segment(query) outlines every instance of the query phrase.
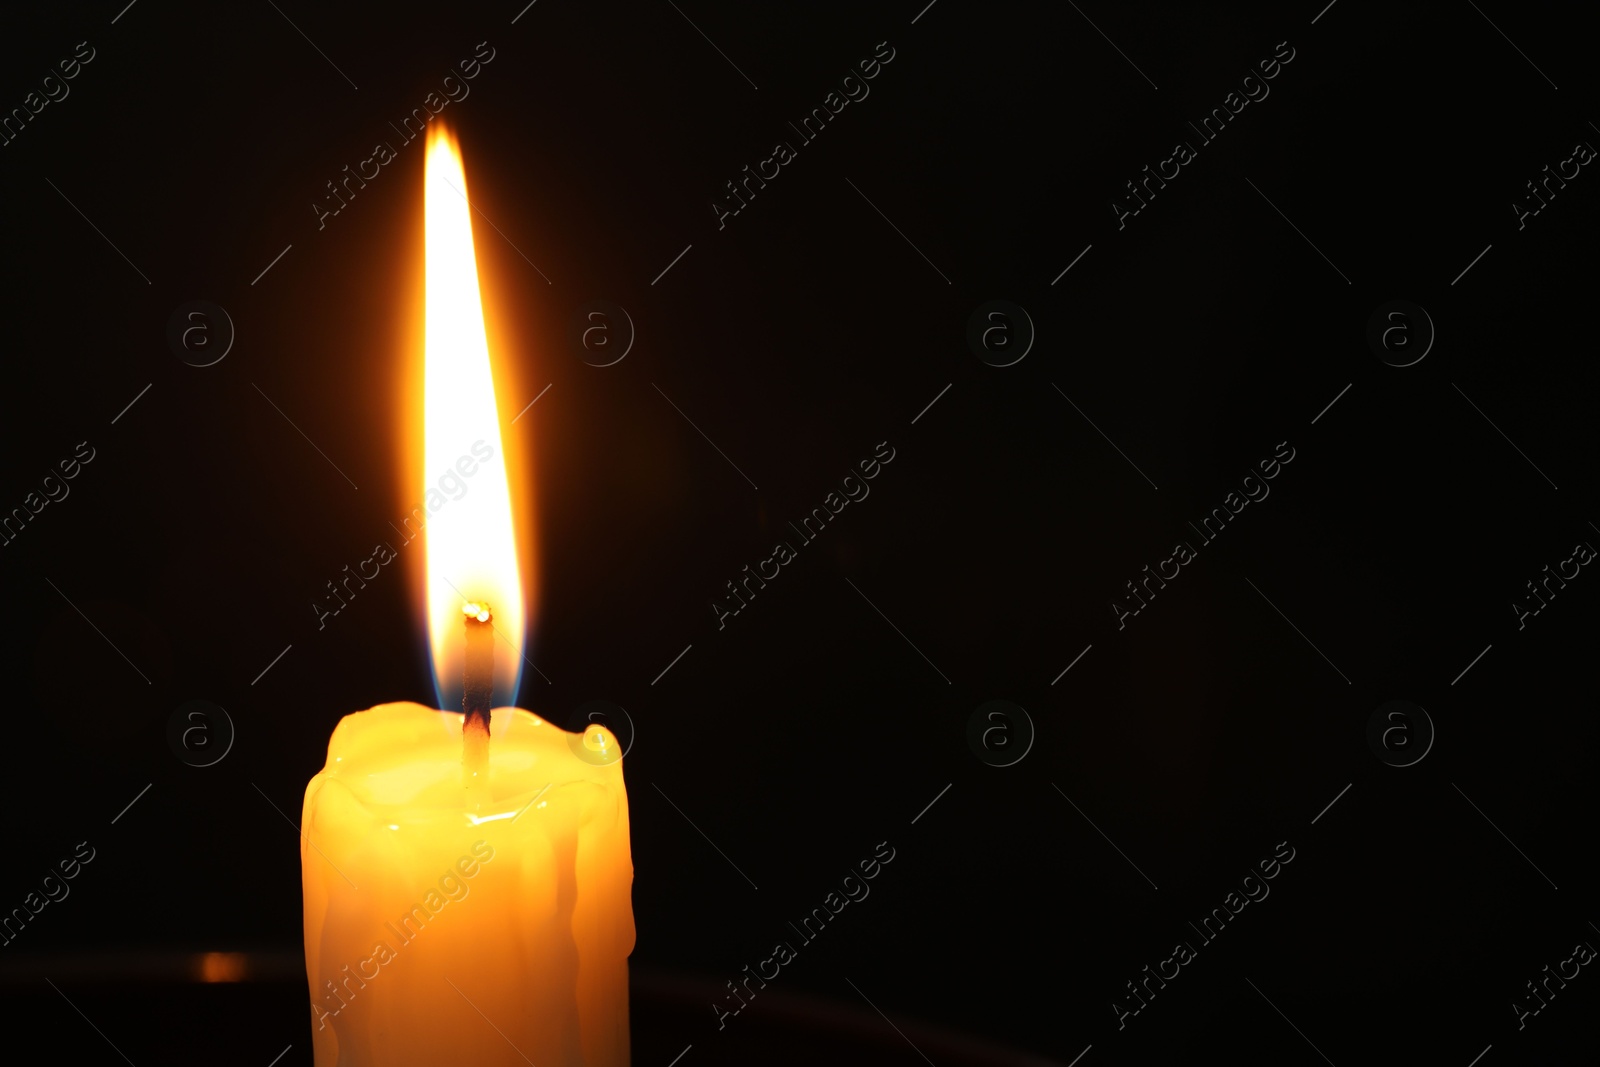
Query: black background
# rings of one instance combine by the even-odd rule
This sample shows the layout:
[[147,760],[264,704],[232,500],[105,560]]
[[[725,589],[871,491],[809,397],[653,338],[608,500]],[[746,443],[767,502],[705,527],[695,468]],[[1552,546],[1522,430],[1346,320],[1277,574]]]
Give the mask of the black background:
[[[640,967],[733,979],[883,840],[897,859],[774,984],[963,1031],[1058,1061],[1306,1063],[1423,1062],[1576,1063],[1600,985],[1586,970],[1519,1032],[1511,1002],[1595,928],[1593,602],[1587,568],[1520,631],[1511,601],[1596,532],[1591,309],[1597,189],[1587,167],[1519,231],[1512,201],[1596,132],[1592,58],[1574,17],[1510,5],[1104,5],[668,4],[521,4],[180,6],[112,1],[5,13],[0,108],[14,108],[84,39],[96,57],[0,154],[5,240],[2,510],[10,512],[83,440],[96,458],[0,552],[9,688],[0,909],[10,910],[82,839],[97,859],[6,949],[8,1034],[47,1032],[73,1062],[152,1062],[175,1027],[230,1062],[311,1062],[304,1009],[234,1008],[230,1030],[159,1000],[137,1015],[87,986],[72,997],[103,1035],[42,981],[68,952],[300,948],[299,842],[289,824],[340,716],[388,700],[432,701],[413,572],[393,566],[320,631],[311,601],[417,503],[400,460],[403,351],[418,285],[422,150],[415,142],[320,230],[311,203],[484,40],[495,57],[443,117],[460,136],[477,208],[477,250],[500,373],[503,439],[537,470],[539,615],[519,704],[556,720],[593,698],[623,705],[638,730],[627,759]],[[870,489],[720,631],[710,601],[884,440],[896,451]],[[1271,889],[1119,1032],[1112,1003],[1282,841],[1296,850]],[[1108,604],[1285,440],[1295,460],[1123,630]],[[1226,130],[1119,231],[1110,202],[1285,40],[1295,56]],[[722,230],[709,203],[884,40],[895,59]],[[215,767],[186,767],[167,746],[167,717],[196,697],[226,707],[239,736]],[[711,1009],[697,1007],[633,1045],[638,1064],[733,1062]],[[1438,736],[1420,764],[1386,767],[1365,742],[1368,716],[1392,698],[1426,707]],[[1386,366],[1364,339],[1369,314],[1393,298],[1426,307],[1438,339],[1420,364]],[[1026,307],[1038,337],[1020,364],[987,366],[966,345],[968,316],[991,298]],[[1024,706],[1038,734],[1021,763],[986,767],[965,740],[972,710],[996,697]],[[226,307],[238,337],[222,363],[186,366],[166,343],[168,317],[191,299]],[[625,306],[639,335],[622,363],[586,366],[567,342],[573,313],[593,298]],[[923,1062],[902,1042],[883,1061]]]

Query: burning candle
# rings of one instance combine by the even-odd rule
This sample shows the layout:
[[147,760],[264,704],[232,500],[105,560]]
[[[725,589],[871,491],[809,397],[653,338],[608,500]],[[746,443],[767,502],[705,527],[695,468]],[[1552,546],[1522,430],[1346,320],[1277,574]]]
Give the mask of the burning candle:
[[413,703],[386,704],[343,717],[331,737],[326,766],[308,784],[303,810],[302,865],[306,957],[317,1067],[385,1067],[444,1064],[627,1065],[629,1058],[627,958],[634,944],[627,802],[617,741],[600,725],[572,735],[519,708],[492,706],[495,694],[515,695],[524,634],[523,595],[460,153],[449,133],[436,126],[428,142],[425,184],[426,277],[424,460],[428,486],[459,463],[471,463],[473,491],[431,515],[426,526],[428,627],[439,688],[463,693],[462,712],[441,712]]

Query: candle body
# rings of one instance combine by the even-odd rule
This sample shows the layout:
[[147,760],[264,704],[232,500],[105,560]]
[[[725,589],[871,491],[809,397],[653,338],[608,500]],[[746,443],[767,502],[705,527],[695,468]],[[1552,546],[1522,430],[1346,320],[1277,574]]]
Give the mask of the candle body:
[[615,740],[591,727],[590,744],[520,709],[495,709],[487,787],[469,794],[461,773],[462,716],[410,704],[387,704],[344,717],[332,734],[327,765],[306,788],[301,843],[306,955],[316,1067],[398,1067],[442,1064],[625,1067],[629,1060],[627,957],[634,945],[627,803],[620,759],[602,746]]

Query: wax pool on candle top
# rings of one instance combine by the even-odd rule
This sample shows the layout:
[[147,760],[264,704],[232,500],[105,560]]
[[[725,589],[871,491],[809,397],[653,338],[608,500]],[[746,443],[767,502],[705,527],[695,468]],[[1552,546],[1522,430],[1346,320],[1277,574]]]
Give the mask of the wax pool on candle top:
[[307,787],[303,812],[302,863],[306,954],[317,1067],[377,1067],[522,1064],[626,1067],[629,1054],[626,959],[634,945],[627,801],[614,738],[595,725],[583,736],[567,733],[522,709],[494,709],[487,787],[465,788],[462,773],[462,715],[399,702],[344,716],[332,735],[326,766]]

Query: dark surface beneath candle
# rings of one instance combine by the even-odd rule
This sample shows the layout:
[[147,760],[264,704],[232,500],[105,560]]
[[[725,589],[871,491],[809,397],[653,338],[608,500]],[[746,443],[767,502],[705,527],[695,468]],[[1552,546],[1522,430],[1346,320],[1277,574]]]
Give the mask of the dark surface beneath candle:
[[[305,1012],[306,982],[294,977],[304,960],[286,953],[239,953],[236,980],[206,983],[193,980],[198,957],[151,952],[116,956],[54,955],[0,968],[0,992],[18,1016],[53,1009],[64,998],[107,1032],[118,1034],[117,1049],[137,1062],[180,1064],[255,1062],[245,1046],[259,1038],[262,1063],[282,1052],[282,1067],[312,1063],[309,1041],[289,1033],[282,1048],[268,1049],[281,1024],[241,1042],[241,1037],[267,1019],[290,1020]],[[1040,1067],[1057,1062],[919,1020],[902,1018],[894,1027],[865,1006],[775,990],[758,992],[736,1021],[709,1038],[702,1033],[703,1005],[717,996],[721,984],[710,978],[634,968],[629,994],[634,1063],[664,1062],[693,1046],[699,1063],[806,1065],[824,1061],[895,1063],[924,1054],[949,1067]]]
[[[466,508],[489,488],[469,474],[406,468],[409,355],[421,279],[422,141],[402,131],[436,109],[464,151],[505,453],[514,460],[531,636],[518,704],[566,727],[604,721],[626,749],[639,973],[707,975],[707,985],[640,984],[634,1063],[775,1062],[963,1062],[931,1026],[1064,1063],[1581,1063],[1600,998],[1595,862],[1597,488],[1594,403],[1595,66],[1578,10],[1497,4],[1142,4],[727,2],[198,5],[113,1],[16,7],[0,18],[0,324],[0,581],[10,733],[0,785],[0,961],[110,952],[152,965],[170,953],[233,946],[300,954],[300,804],[340,716],[390,700],[432,702],[414,508]],[[48,1034],[62,1062],[219,1063],[305,1062],[311,1025],[300,979],[199,989],[126,976],[106,986],[28,964],[0,1002],[8,1035]],[[849,1025],[779,1010],[813,1000],[854,1009]]]

